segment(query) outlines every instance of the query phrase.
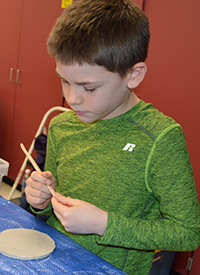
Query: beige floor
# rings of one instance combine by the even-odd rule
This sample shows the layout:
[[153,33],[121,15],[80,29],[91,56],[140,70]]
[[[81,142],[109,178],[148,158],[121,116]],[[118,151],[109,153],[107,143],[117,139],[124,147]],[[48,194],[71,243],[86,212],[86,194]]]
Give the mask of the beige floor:
[[[11,186],[3,182],[1,184],[0,191],[0,195],[5,198],[8,199],[9,194],[11,189]],[[21,197],[21,192],[17,190],[16,189],[13,195],[12,199],[19,198]]]

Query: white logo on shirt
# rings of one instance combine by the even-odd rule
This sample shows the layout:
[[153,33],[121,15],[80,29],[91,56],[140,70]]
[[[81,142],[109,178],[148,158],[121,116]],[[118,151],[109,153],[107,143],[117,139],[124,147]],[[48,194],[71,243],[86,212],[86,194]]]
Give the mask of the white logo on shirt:
[[132,152],[133,151],[133,147],[134,149],[136,145],[134,144],[127,143],[125,147],[123,149],[124,151],[128,151]]

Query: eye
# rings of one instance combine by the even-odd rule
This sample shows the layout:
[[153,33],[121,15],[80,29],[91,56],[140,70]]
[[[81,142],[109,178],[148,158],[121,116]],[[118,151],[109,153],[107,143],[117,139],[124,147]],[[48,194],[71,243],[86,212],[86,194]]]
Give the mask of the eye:
[[68,83],[65,79],[61,79],[62,83],[64,84],[68,84]]
[[83,86],[84,90],[88,92],[92,92],[97,88],[87,88]]

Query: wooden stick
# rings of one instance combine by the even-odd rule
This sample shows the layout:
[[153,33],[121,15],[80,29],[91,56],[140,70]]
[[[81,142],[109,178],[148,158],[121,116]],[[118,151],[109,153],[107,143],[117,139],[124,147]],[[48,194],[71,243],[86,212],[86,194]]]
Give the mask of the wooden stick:
[[[21,143],[20,142],[20,146],[23,151],[30,161],[33,166],[37,172],[41,173],[41,171],[39,167],[32,157],[26,149],[24,145]],[[55,197],[55,192],[53,188],[52,187],[47,185],[48,188],[52,195]]]

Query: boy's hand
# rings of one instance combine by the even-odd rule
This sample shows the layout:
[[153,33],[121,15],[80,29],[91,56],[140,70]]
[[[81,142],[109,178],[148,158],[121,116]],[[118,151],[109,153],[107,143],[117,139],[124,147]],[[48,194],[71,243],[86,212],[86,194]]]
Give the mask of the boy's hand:
[[103,236],[106,227],[108,214],[107,212],[89,203],[77,199],[73,199],[69,197],[65,197],[58,193],[56,193],[54,198],[53,196],[51,201],[55,214],[61,222],[67,231],[74,233],[87,234],[93,233],[98,235]]
[[41,173],[41,174],[35,171],[31,174],[31,175],[26,181],[26,189],[25,187],[26,198],[27,202],[35,208],[42,210],[46,208],[49,204],[51,200],[52,195],[47,187],[47,185],[51,185],[54,190],[55,190],[55,180],[51,172],[47,171]]

